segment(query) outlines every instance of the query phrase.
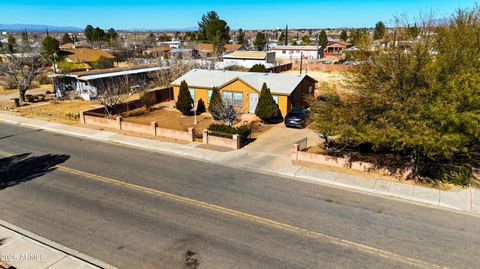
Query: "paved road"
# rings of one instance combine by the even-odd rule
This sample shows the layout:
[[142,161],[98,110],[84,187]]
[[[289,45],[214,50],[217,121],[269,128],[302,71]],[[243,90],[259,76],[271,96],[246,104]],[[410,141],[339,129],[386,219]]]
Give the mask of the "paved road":
[[121,268],[434,268],[439,266],[454,268],[479,268],[480,219],[476,217],[302,182],[229,168],[192,160],[9,125],[0,124],[0,151],[16,155],[0,159],[0,211],[1,219]]

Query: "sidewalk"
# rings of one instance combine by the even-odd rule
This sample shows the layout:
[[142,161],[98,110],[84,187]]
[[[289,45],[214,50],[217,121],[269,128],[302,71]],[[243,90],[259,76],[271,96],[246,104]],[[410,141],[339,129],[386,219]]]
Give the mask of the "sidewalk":
[[5,222],[0,221],[0,268],[11,266],[20,269],[62,269],[66,268],[73,269],[114,268],[114,267],[83,254],[53,242]]
[[388,196],[425,204],[440,208],[452,209],[480,215],[480,189],[468,189],[456,188],[449,190],[441,190],[406,184],[380,179],[375,179],[354,175],[293,165],[289,155],[260,152],[250,149],[248,145],[240,150],[225,152],[220,152],[200,147],[201,144],[196,142],[184,145],[144,138],[130,136],[107,131],[96,130],[35,119],[31,119],[13,115],[6,112],[0,112],[0,121],[15,124],[32,127],[54,132],[102,141],[112,142],[163,153],[167,153],[189,158],[202,160],[225,166],[250,170],[252,171],[283,176],[300,180],[378,195]]

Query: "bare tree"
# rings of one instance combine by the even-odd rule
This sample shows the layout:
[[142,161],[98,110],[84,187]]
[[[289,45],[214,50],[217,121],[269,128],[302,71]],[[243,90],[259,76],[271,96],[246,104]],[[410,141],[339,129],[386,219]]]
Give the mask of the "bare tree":
[[181,60],[176,60],[171,62],[168,69],[159,70],[150,74],[150,79],[153,87],[168,87],[172,81],[180,77],[189,71],[193,69],[208,69],[208,62],[201,59],[196,60],[190,59],[185,59]]
[[97,100],[105,107],[105,111],[110,117],[114,112],[115,108],[122,104],[126,103],[130,92],[131,86],[128,76],[123,77],[119,77],[111,78],[100,81],[97,85]]
[[6,50],[2,51],[2,56],[0,60],[0,74],[3,74],[3,78],[0,80],[0,84],[5,86],[12,85],[19,90],[19,98],[21,102],[25,102],[25,94],[29,87],[37,76],[44,70],[45,62],[38,51],[36,51],[26,44],[24,44],[19,46],[16,53],[13,53]]
[[214,119],[222,120],[228,126],[232,126],[233,121],[238,117],[239,113],[233,106],[229,105],[230,106],[225,106],[221,100],[222,99],[218,100],[212,97],[209,110],[212,115]]

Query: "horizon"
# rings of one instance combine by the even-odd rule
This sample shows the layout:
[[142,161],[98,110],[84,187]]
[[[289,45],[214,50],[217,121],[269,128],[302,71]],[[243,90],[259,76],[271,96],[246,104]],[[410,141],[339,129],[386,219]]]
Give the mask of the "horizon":
[[56,4],[53,0],[48,0],[38,3],[33,0],[26,0],[13,3],[4,3],[0,0],[0,9],[8,11],[2,15],[1,24],[45,25],[59,27],[73,27],[82,29],[88,24],[104,28],[114,28],[120,30],[194,30],[202,15],[213,9],[219,14],[220,18],[226,21],[232,30],[241,28],[250,30],[283,28],[288,24],[290,29],[350,28],[371,28],[379,21],[383,21],[387,26],[391,26],[391,21],[395,16],[406,15],[409,20],[414,21],[422,14],[433,13],[440,18],[452,15],[458,8],[473,8],[476,1],[466,0],[451,1],[447,0],[441,0],[433,2],[422,0],[396,0],[384,2],[371,0],[356,1],[340,0],[334,4],[330,4],[326,1],[301,0],[293,2],[284,0],[266,0],[261,3],[256,3],[252,0],[233,3],[219,3],[209,0],[201,2],[195,1],[186,1],[181,4],[177,3],[158,4],[150,0],[139,0],[133,3],[123,0],[92,1],[88,0],[81,3],[68,3]]

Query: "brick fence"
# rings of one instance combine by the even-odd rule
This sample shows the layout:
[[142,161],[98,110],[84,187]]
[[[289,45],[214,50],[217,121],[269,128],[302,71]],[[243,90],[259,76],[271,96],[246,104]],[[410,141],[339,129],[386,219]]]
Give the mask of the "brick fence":
[[358,161],[352,161],[345,157],[338,157],[307,152],[300,149],[300,143],[295,143],[292,145],[291,158],[292,161],[298,161],[335,167],[346,168],[352,169],[357,171],[368,172],[374,172],[386,175],[395,176],[404,179],[410,178],[413,173],[412,168],[404,169],[399,169],[392,171],[386,168],[378,167],[374,164],[368,162]]
[[102,117],[94,116],[88,113],[88,111],[80,111],[80,119],[81,123],[86,124],[102,127],[114,129],[122,130],[144,134],[169,138],[174,139],[182,140],[190,142],[194,142],[194,128],[190,127],[187,131],[183,131],[175,130],[171,129],[161,128],[157,126],[157,122],[152,122],[151,125],[146,125],[128,122],[125,122],[121,116],[117,116],[115,120]]
[[216,136],[211,134],[209,134],[208,130],[203,130],[203,137],[202,135],[203,144],[206,144],[220,146],[229,148],[234,149],[240,149],[241,145],[240,140],[240,135],[236,134],[232,135],[232,139]]

